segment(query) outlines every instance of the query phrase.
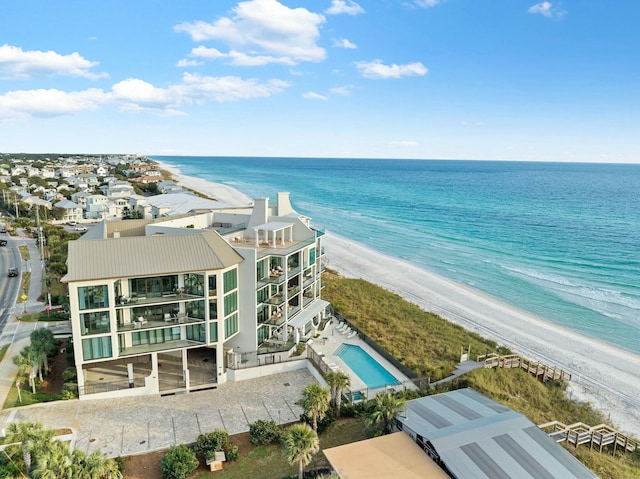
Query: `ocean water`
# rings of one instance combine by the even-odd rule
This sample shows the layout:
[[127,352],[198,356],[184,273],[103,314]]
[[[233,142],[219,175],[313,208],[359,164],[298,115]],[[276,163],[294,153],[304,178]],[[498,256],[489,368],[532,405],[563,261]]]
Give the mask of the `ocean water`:
[[276,197],[277,191],[290,191],[292,206],[299,212],[311,216],[315,225],[389,255],[411,261],[418,266],[455,281],[468,285],[560,325],[640,354],[640,165],[418,160],[189,157],[152,157],[178,167],[182,173],[231,186],[252,197]]

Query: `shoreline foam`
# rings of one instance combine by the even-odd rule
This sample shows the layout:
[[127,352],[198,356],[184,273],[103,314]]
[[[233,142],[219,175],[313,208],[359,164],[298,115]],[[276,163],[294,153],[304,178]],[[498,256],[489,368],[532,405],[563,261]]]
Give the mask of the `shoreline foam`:
[[[589,402],[596,408],[609,414],[610,419],[621,431],[640,437],[640,356],[585,336],[552,323],[465,285],[459,284],[414,266],[406,261],[379,253],[361,244],[328,232],[324,245],[329,267],[346,277],[360,278],[379,285],[422,307],[483,336],[496,341],[525,356],[569,371],[573,376],[569,386],[570,397]],[[253,201],[248,196],[228,186],[184,175],[174,166],[153,160],[173,175],[175,180],[181,185],[217,199],[230,206],[247,205]]]

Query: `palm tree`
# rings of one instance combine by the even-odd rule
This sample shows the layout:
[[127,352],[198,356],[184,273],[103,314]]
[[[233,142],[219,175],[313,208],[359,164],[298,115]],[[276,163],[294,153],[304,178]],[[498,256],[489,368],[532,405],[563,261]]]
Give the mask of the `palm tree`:
[[9,432],[8,442],[20,442],[24,465],[25,474],[28,478],[32,463],[32,453],[34,449],[38,450],[42,449],[42,444],[49,442],[53,436],[54,432],[50,430],[45,429],[41,423],[14,422],[8,425],[8,434]]
[[375,398],[367,403],[367,409],[365,421],[369,427],[374,427],[378,428],[378,432],[384,435],[391,433],[393,428],[393,421],[397,413],[405,407],[406,399],[397,397],[391,393],[378,393]]
[[292,465],[297,462],[299,467],[298,478],[302,479],[304,467],[310,462],[313,455],[319,451],[319,440],[317,434],[305,423],[299,423],[290,427],[284,431],[282,439],[284,447],[284,453],[289,463]]
[[41,357],[45,375],[48,374],[48,356],[52,354],[56,349],[56,342],[52,331],[47,328],[42,328],[34,330],[30,335],[31,345],[35,350],[44,354]]
[[31,346],[27,346],[21,350],[20,354],[13,358],[13,362],[18,366],[20,374],[28,377],[29,384],[32,389],[32,393],[35,394],[35,384],[33,371],[37,365],[35,363],[36,359],[33,353]]
[[82,463],[82,473],[77,476],[78,478],[85,477],[88,479],[121,479],[123,476],[116,463],[113,459],[109,458],[97,451],[96,451],[88,455],[84,455]]
[[342,398],[342,392],[351,385],[350,377],[345,373],[341,371],[331,371],[324,377],[331,390],[331,401],[336,409],[336,413],[339,417]]
[[331,397],[329,389],[321,386],[319,383],[314,383],[309,385],[303,390],[301,404],[307,416],[311,416],[313,430],[316,434],[318,421],[323,419],[329,407],[329,402]]
[[74,463],[72,454],[66,444],[59,441],[49,440],[45,447],[36,455],[36,465],[31,476],[35,479],[74,479],[78,477],[77,471],[77,467]]

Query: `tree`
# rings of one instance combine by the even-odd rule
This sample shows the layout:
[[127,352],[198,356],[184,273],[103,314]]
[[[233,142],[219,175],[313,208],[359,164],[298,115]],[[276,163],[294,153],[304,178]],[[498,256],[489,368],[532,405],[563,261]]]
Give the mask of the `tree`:
[[40,449],[41,445],[51,441],[53,435],[53,431],[45,429],[41,423],[13,422],[8,425],[8,442],[20,442],[24,465],[24,472],[27,477],[31,469],[32,461],[32,452],[36,449]]
[[280,437],[280,430],[274,420],[258,420],[250,424],[250,442],[255,446],[268,445]]
[[58,441],[49,440],[38,452],[34,454],[36,465],[32,473],[32,477],[36,479],[59,479],[76,478],[80,479],[78,468],[76,464],[74,464],[73,457],[66,444]]
[[351,385],[350,377],[345,373],[341,371],[331,371],[324,377],[330,387],[331,393],[331,401],[336,409],[336,413],[339,417],[341,408],[342,396],[342,392]]
[[300,423],[292,426],[284,431],[282,438],[284,449],[284,453],[288,461],[291,465],[298,463],[299,469],[297,478],[302,479],[304,467],[310,462],[313,455],[319,451],[319,440],[317,435],[310,426],[304,423]]
[[204,455],[206,459],[212,458],[215,452],[226,450],[230,444],[230,438],[228,433],[225,430],[217,429],[212,432],[201,434],[197,437],[194,447],[194,451]]
[[321,420],[325,415],[329,407],[329,403],[331,396],[329,389],[321,386],[319,383],[314,383],[307,386],[303,391],[300,403],[304,410],[306,415],[311,416],[313,431],[317,434],[318,424],[318,420]]
[[35,385],[35,376],[34,371],[37,367],[37,359],[33,353],[31,346],[23,348],[18,356],[13,357],[13,362],[18,366],[20,374],[28,377],[29,383],[32,389],[32,393],[36,394]]
[[384,435],[391,433],[393,428],[393,422],[396,415],[404,406],[406,402],[404,398],[397,397],[391,393],[379,393],[373,400],[368,401],[365,418],[365,422],[368,426],[377,428],[377,433]]
[[31,344],[35,351],[42,354],[41,359],[43,360],[43,364],[45,375],[48,374],[48,356],[54,353],[56,349],[56,342],[52,331],[47,328],[42,328],[34,330],[30,335]]
[[121,479],[123,475],[117,463],[114,459],[109,458],[97,451],[87,455],[80,451],[79,450],[74,462],[77,467],[77,475],[73,478],[84,479]]
[[187,477],[198,467],[199,463],[194,451],[185,445],[178,445],[176,446],[172,446],[167,453],[161,460],[161,466],[163,477],[163,479],[184,479]]

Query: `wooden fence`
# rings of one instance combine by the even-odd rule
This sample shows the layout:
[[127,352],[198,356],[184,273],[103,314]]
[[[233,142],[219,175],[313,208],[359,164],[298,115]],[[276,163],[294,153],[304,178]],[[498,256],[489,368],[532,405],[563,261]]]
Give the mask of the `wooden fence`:
[[516,354],[501,356],[494,353],[478,356],[477,361],[483,363],[483,368],[519,368],[525,370],[543,382],[550,380],[571,380],[571,374],[556,366],[550,366],[540,362],[528,359]]

